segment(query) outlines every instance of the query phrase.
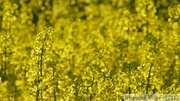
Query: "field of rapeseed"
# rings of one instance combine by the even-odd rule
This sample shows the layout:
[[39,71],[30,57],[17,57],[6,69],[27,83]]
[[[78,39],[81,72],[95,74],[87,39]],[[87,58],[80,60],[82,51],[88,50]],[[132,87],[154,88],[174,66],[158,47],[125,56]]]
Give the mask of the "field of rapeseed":
[[180,90],[180,4],[179,0],[0,0],[0,101],[119,101],[123,100],[124,94],[179,94]]

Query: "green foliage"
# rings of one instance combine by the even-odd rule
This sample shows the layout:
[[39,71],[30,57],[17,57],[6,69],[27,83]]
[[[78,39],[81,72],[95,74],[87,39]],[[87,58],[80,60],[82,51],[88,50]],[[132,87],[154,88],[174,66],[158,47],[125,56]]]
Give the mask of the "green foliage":
[[179,81],[180,63],[180,47],[179,22],[180,6],[176,0],[163,0],[161,1],[155,0],[82,0],[2,0],[0,2],[0,89],[0,100],[5,101],[80,101],[118,101],[123,99],[124,94],[130,94],[134,93],[141,94],[178,94],[180,91]]

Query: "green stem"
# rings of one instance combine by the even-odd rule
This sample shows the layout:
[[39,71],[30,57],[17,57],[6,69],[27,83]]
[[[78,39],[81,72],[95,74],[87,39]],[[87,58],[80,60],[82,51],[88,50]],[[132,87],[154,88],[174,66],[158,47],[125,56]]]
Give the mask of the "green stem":
[[[54,85],[54,101],[56,101],[56,87]],[[54,78],[55,71],[55,67],[53,65],[53,82],[55,82],[55,76]]]
[[4,63],[4,67],[3,72],[4,70],[3,77],[4,77],[3,80],[4,82],[6,80],[6,76],[7,72],[6,74],[7,68],[7,59],[6,61],[7,57],[7,50],[5,46],[4,53],[4,60],[5,58]]
[[147,81],[146,92],[147,95],[149,93],[148,89],[150,86],[150,81],[151,75],[150,75],[153,65],[152,63],[149,70]]
[[38,80],[36,87],[37,85],[36,97],[36,101],[39,101],[39,81],[40,83],[39,76],[39,71],[38,73],[38,77],[37,80],[38,78],[37,82]]
[[128,63],[129,71],[129,85],[128,90],[129,96],[130,98],[131,90],[130,86],[131,78],[131,73],[129,64]]

